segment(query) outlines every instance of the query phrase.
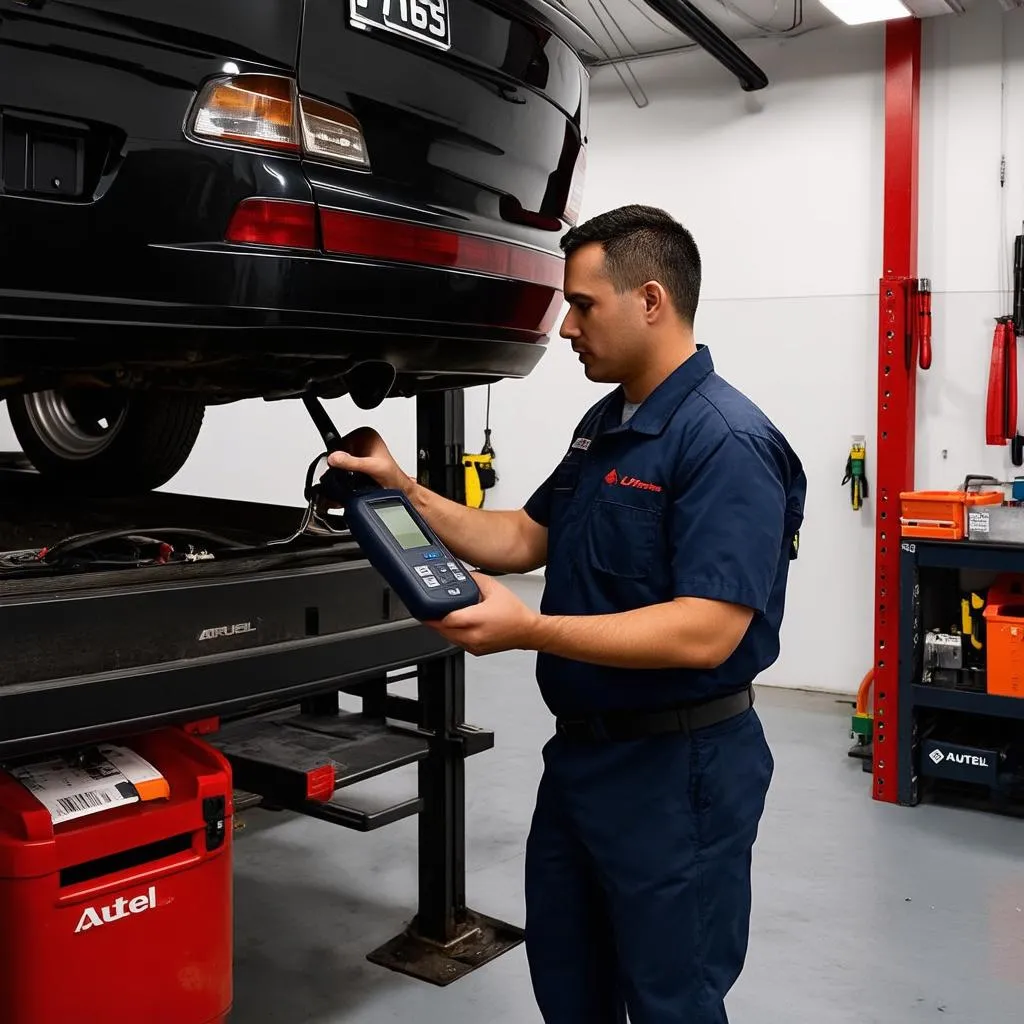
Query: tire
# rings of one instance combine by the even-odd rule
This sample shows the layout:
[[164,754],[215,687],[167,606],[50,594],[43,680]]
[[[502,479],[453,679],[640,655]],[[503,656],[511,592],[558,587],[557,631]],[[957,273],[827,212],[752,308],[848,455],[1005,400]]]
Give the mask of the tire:
[[45,391],[7,397],[11,425],[26,457],[42,476],[61,482],[71,494],[110,496],[144,493],[164,485],[183,467],[196,441],[204,417],[205,403],[191,396],[149,392],[128,394],[96,389]]

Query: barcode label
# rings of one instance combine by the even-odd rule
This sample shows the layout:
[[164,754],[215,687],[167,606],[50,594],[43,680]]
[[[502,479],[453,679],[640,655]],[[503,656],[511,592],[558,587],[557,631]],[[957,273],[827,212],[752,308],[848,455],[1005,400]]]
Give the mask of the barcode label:
[[101,791],[87,791],[67,797],[58,798],[56,802],[59,808],[67,814],[72,814],[98,808],[112,803],[113,799],[108,792]]
[[169,785],[156,768],[129,748],[112,745],[103,745],[96,748],[90,748],[76,755],[55,755],[48,758],[11,767],[10,772],[47,808],[54,823],[66,824],[83,816],[105,812],[147,799],[168,798]]

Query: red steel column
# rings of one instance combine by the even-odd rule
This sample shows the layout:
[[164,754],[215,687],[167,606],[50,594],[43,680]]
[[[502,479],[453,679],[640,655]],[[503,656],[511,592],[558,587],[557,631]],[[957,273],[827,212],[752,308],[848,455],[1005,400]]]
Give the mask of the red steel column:
[[914,474],[917,354],[911,333],[913,326],[908,307],[917,270],[918,240],[918,167],[921,22],[916,17],[887,22],[885,41],[885,140],[883,272],[880,283],[878,364],[876,505],[873,795],[878,801],[897,802],[898,684],[900,544],[900,491],[913,489]]

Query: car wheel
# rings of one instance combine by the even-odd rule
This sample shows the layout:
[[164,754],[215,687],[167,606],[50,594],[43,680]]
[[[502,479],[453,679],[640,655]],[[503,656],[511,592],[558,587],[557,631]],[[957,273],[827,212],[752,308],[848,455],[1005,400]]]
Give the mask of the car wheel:
[[42,476],[61,480],[71,492],[98,495],[120,495],[145,492],[160,487],[174,476],[184,464],[198,436],[204,414],[204,403],[191,396],[149,392],[128,394],[98,389],[50,390],[8,397],[10,421],[23,452]]

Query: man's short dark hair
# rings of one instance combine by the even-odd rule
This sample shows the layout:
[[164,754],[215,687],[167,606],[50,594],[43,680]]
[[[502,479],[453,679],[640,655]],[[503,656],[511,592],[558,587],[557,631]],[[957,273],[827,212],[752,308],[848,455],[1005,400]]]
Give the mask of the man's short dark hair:
[[561,246],[567,257],[587,243],[600,243],[604,249],[607,271],[616,290],[622,293],[655,279],[666,289],[679,316],[692,326],[696,314],[701,284],[701,262],[698,249],[690,232],[663,210],[643,205],[626,205],[601,214],[571,229],[561,240]]

